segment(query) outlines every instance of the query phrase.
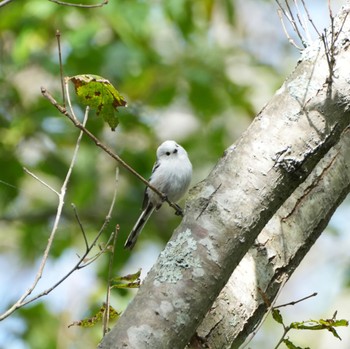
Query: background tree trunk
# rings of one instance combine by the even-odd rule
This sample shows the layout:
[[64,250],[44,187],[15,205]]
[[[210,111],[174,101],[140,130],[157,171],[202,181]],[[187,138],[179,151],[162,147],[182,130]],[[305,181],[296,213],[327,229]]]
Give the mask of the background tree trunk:
[[[236,144],[227,149],[225,153],[207,179],[196,186],[191,192],[184,219],[149,273],[137,294],[116,325],[102,340],[99,348],[184,348],[191,338],[234,270],[265,226],[277,211],[339,140],[350,121],[349,105],[350,101],[349,77],[350,71],[348,45],[349,25],[347,20],[336,42],[331,57],[336,59],[333,83],[329,83],[330,73],[322,42],[318,41],[306,50],[301,61],[294,71]],[[283,243],[267,256],[269,268],[265,268],[272,287],[268,294],[272,298],[290,271],[294,269],[315,239],[315,234],[308,239],[306,234],[300,236],[299,249],[285,266],[287,272],[283,274],[275,262],[276,255],[284,255],[286,247]],[[251,325],[246,327],[249,332],[266,311],[260,307]],[[320,229],[324,227],[335,206],[319,222]],[[339,31],[345,15],[343,11],[336,23],[335,32]],[[243,329],[237,342],[241,342],[248,333]],[[307,231],[306,222],[300,221],[300,231]],[[346,193],[342,192],[333,202],[339,203]],[[264,291],[268,289],[262,284]],[[244,277],[240,282],[245,283]]]

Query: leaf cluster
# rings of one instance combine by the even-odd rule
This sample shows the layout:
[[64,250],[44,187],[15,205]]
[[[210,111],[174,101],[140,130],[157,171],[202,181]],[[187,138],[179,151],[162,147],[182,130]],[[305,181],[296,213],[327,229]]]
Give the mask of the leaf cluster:
[[338,327],[348,327],[349,325],[348,320],[342,319],[336,319],[336,312],[332,318],[328,319],[310,320],[298,322],[293,322],[288,325],[285,324],[280,310],[276,308],[272,308],[272,316],[275,321],[283,326],[284,332],[281,339],[275,348],[277,349],[281,343],[284,343],[288,349],[310,349],[309,347],[305,348],[300,347],[295,345],[290,339],[286,337],[288,332],[293,329],[294,330],[312,330],[310,331],[326,330],[332,333],[334,337],[335,337],[341,340],[341,338],[338,334],[335,328]]

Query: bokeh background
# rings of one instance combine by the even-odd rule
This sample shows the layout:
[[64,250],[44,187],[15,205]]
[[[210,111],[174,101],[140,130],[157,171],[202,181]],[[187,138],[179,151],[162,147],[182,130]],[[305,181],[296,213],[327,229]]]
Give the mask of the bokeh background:
[[[233,143],[248,126],[254,117],[279,87],[298,61],[299,51],[289,44],[280,25],[276,2],[264,0],[110,0],[108,5],[93,9],[61,6],[47,0],[15,0],[0,9],[0,312],[4,312],[31,284],[38,268],[54,220],[58,201],[56,195],[23,171],[24,166],[56,189],[60,187],[68,168],[79,131],[41,96],[40,87],[44,86],[60,101],[62,101],[55,30],[60,29],[64,75],[97,74],[111,81],[128,101],[128,107],[119,109],[120,124],[114,133],[92,112],[88,124],[89,128],[144,177],[148,178],[155,158],[155,149],[165,139],[175,139],[187,149],[194,168],[193,185],[205,178],[225,149]],[[105,299],[109,258],[108,253],[90,266],[77,272],[47,296],[19,310],[0,323],[0,349],[95,348],[101,337],[101,326],[90,329],[67,326],[72,322],[94,314]],[[92,240],[103,223],[111,201],[114,188],[116,163],[84,136],[69,185],[59,229],[42,278],[34,294],[51,286],[73,266],[84,250],[84,241],[70,204],[75,203],[88,238]],[[330,318],[337,309],[338,317],[350,319],[350,269],[348,216],[350,209],[348,199],[337,211],[330,225],[284,289],[279,302],[288,302],[318,291],[319,296],[283,311],[286,321],[300,321],[312,318]],[[105,242],[116,224],[121,226],[112,275],[124,275],[142,269],[142,278],[146,274],[180,220],[166,204],[150,219],[132,253],[123,250],[122,246],[140,211],[145,186],[121,167],[119,175],[117,200],[110,225],[101,239]],[[350,348],[349,328],[338,330],[344,341],[338,341],[329,333],[298,333],[291,336],[297,344],[317,348]],[[250,348],[274,348],[282,332],[280,326],[268,319],[250,344]],[[306,1],[311,16],[321,32],[329,23],[327,0]],[[111,304],[119,311],[124,310],[135,292],[113,290]],[[332,8],[335,13],[344,2],[332,1]],[[80,116],[82,108],[75,102],[75,109]],[[317,37],[310,27],[310,38]]]

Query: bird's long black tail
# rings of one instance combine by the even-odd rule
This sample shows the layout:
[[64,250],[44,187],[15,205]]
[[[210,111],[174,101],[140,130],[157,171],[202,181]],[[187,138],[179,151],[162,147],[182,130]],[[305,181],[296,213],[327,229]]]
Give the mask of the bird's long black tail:
[[134,246],[136,242],[138,237],[147,221],[153,212],[155,208],[150,202],[142,212],[140,216],[129,235],[125,243],[124,248],[129,249],[131,250]]

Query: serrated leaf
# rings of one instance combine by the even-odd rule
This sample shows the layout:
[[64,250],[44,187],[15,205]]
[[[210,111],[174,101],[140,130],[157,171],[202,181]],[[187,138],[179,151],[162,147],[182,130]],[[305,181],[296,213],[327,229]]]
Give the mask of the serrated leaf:
[[109,125],[113,132],[118,125],[119,121],[115,113],[118,107],[122,107],[127,105],[127,103],[123,96],[121,96],[117,89],[106,79],[96,75],[84,74],[82,75],[78,75],[68,78],[74,85],[76,93],[81,102],[86,105],[95,110],[97,115],[102,117]]
[[[74,326],[78,326],[86,328],[95,326],[96,324],[101,322],[103,319],[104,314],[106,310],[106,304],[103,304],[96,314],[94,316],[77,321],[74,322],[69,325],[68,324],[68,328]],[[115,320],[119,318],[120,314],[111,306],[109,306],[109,319],[111,320]]]
[[111,280],[111,288],[138,288],[140,285],[140,279],[141,269],[139,269],[136,273],[132,274],[129,274],[125,276],[116,277]]
[[279,310],[273,308],[272,311],[272,316],[275,321],[281,324],[283,324],[283,318]]

